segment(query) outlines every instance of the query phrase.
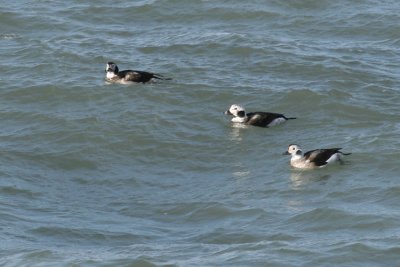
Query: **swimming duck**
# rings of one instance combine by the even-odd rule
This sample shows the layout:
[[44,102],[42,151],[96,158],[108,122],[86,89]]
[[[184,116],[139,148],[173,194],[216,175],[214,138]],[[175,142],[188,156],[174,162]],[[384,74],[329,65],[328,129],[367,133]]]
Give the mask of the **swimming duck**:
[[106,74],[106,80],[111,82],[128,83],[146,83],[153,79],[168,80],[172,80],[169,78],[164,78],[162,75],[154,73],[142,71],[132,70],[127,70],[119,71],[119,70],[118,66],[114,63],[112,62],[108,62],[105,70]]
[[269,127],[273,126],[278,125],[288,120],[295,119],[297,118],[289,118],[284,116],[283,114],[267,112],[256,112],[246,113],[245,109],[241,106],[237,104],[232,104],[229,110],[225,111],[225,115],[232,115],[234,116],[231,121],[237,123],[241,123],[255,126],[264,127]]
[[312,169],[324,167],[335,162],[343,163],[342,159],[344,155],[349,155],[352,153],[346,153],[340,152],[341,148],[316,149],[307,152],[303,154],[302,150],[299,146],[295,144],[290,144],[288,150],[283,154],[287,155],[291,155],[291,159],[290,162],[291,166],[296,168],[303,169]]

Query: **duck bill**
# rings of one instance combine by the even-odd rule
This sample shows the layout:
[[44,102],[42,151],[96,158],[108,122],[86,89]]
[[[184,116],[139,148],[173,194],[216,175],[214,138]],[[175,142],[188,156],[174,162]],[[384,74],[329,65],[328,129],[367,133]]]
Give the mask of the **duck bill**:
[[283,153],[281,154],[283,155],[289,155],[291,154],[287,151]]
[[228,110],[223,113],[226,115],[234,115]]

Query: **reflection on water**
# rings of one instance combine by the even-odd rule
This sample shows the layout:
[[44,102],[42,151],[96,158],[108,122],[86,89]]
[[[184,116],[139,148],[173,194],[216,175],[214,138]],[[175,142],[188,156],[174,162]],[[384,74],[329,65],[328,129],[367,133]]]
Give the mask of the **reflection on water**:
[[243,129],[249,128],[247,127],[249,126],[241,123],[232,123],[232,126],[230,134],[230,140],[233,141],[239,142],[242,141],[241,132],[242,128]]
[[287,202],[287,208],[292,211],[298,211],[296,212],[304,211],[304,201],[298,200],[291,200]]
[[[330,175],[322,173],[318,171],[307,170],[299,171],[301,170],[296,170],[291,172],[290,177],[291,182],[290,187],[290,189],[299,191],[304,189],[304,191],[307,191],[304,186],[317,182],[324,182],[330,178]],[[295,211],[304,211],[305,207],[304,205],[304,201],[299,199],[291,199],[291,200],[287,202],[287,205],[288,209]]]
[[305,171],[300,171],[296,170],[298,171],[292,171],[290,176],[291,184],[291,188],[294,189],[302,189],[300,188],[312,182],[325,181],[331,177],[327,174],[323,174],[318,171],[307,170]]
[[232,172],[233,177],[237,179],[237,181],[243,181],[247,180],[250,176],[251,172],[250,171],[243,163],[244,162],[236,162],[234,165],[234,169]]
[[250,172],[249,170],[241,170],[239,171],[235,171],[232,173],[234,177],[242,179],[245,178],[249,178]]

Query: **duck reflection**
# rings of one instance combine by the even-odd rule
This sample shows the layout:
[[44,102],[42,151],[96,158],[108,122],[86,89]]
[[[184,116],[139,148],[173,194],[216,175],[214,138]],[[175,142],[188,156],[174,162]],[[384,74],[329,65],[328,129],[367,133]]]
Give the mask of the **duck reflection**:
[[244,129],[248,128],[248,126],[243,124],[237,123],[232,123],[231,131],[229,136],[231,141],[241,142],[242,141],[241,130]]
[[297,171],[292,171],[290,176],[291,184],[291,188],[294,189],[300,189],[304,186],[310,183],[317,182],[323,182],[327,180],[331,177],[329,174],[326,174],[318,173],[318,171],[299,171],[295,170]]

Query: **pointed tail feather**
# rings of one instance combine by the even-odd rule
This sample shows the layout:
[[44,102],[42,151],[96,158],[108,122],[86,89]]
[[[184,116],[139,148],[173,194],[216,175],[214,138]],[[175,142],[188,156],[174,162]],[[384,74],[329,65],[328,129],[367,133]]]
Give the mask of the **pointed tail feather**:
[[153,74],[153,78],[163,80],[172,80],[172,78],[167,78],[162,75],[158,74]]

